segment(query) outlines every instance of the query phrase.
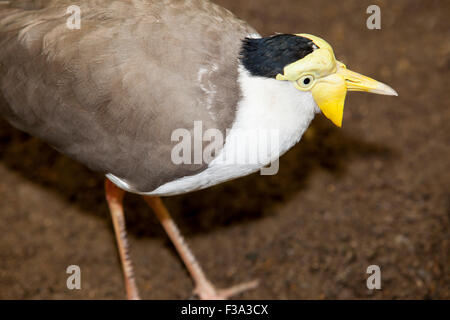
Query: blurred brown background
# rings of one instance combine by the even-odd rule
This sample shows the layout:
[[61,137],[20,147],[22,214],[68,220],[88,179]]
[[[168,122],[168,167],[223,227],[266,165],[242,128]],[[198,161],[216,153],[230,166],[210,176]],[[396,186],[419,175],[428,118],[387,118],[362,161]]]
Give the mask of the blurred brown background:
[[[450,112],[449,105],[449,1],[382,1],[216,0],[252,25],[265,36],[278,32],[293,33],[309,33],[323,37],[333,45],[337,57],[352,69],[389,84],[399,92],[399,98],[352,93],[347,98],[343,129],[337,129],[319,115],[300,143],[281,159],[279,175],[269,177],[254,175],[189,195],[173,197],[165,200],[206,272],[215,284],[222,286],[256,278],[261,280],[260,287],[241,296],[247,299],[371,298],[376,299],[407,298],[450,298],[449,245],[450,178],[449,167]],[[111,223],[103,193],[102,178],[35,139],[14,129],[4,121],[0,119],[0,298],[52,299],[125,298],[125,293]],[[138,283],[143,299],[190,298],[193,285],[186,271],[153,214],[136,195],[126,197],[126,213]],[[80,265],[82,272],[82,290],[69,291],[66,287],[66,267],[72,264]],[[366,287],[366,268],[373,264],[381,266],[382,290],[370,292]],[[382,15],[382,30],[366,29],[366,8],[371,4],[379,4]]]

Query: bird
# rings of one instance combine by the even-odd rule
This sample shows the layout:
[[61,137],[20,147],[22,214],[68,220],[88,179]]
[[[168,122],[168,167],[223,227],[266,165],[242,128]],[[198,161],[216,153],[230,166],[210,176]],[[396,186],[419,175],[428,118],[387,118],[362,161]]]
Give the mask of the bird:
[[[112,219],[128,299],[140,299],[130,254],[126,231],[123,198],[126,193],[139,194],[153,210],[179,254],[194,282],[194,293],[201,299],[226,299],[258,286],[257,280],[218,290],[209,280],[184,239],[161,198],[196,191],[253,173],[268,167],[299,141],[316,114],[321,113],[338,127],[342,126],[345,99],[348,91],[358,91],[397,96],[396,91],[387,85],[347,69],[345,64],[336,59],[332,46],[320,37],[305,33],[261,35],[251,26],[226,9],[207,0],[77,0],[79,26],[73,29],[67,21],[73,17],[68,9],[74,2],[66,0],[13,0],[0,2],[0,91],[7,103],[0,105],[1,116],[15,127],[44,141],[61,153],[104,175],[106,200]],[[257,155],[257,161],[236,161],[244,154],[248,157],[256,156],[255,145],[267,151]],[[267,134],[266,139],[260,139],[259,132]]]

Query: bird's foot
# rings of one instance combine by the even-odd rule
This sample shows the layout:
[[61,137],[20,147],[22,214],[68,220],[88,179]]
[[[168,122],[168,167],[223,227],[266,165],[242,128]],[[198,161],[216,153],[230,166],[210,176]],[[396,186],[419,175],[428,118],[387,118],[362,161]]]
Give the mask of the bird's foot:
[[209,282],[197,285],[194,292],[201,300],[225,300],[231,297],[239,294],[245,291],[253,289],[257,287],[259,283],[258,279],[233,286],[229,288],[223,289],[217,289]]

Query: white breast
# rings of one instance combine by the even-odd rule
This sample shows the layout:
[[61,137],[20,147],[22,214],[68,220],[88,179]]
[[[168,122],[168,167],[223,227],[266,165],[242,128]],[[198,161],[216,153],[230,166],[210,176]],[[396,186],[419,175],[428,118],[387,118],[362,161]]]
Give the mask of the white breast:
[[[290,82],[251,76],[241,65],[239,71],[239,80],[243,97],[239,103],[234,123],[226,138],[226,142],[221,152],[209,165],[207,169],[193,176],[188,176],[169,182],[146,194],[159,196],[180,194],[208,187],[255,172],[276,159],[298,142],[314,117],[315,113],[319,111],[310,92],[303,92],[295,89]],[[260,132],[268,132],[271,137],[279,139],[277,148],[269,148],[267,155],[259,158],[257,163],[247,163],[237,164],[229,161],[238,157],[242,150],[256,144],[255,133],[256,129]],[[114,182],[123,188],[128,187],[121,181],[117,181],[117,178],[108,176]]]

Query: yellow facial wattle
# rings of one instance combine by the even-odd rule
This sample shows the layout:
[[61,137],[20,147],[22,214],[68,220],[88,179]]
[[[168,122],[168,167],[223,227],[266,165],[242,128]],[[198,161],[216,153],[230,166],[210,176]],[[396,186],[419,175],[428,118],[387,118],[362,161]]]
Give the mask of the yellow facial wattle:
[[345,99],[347,92],[345,80],[341,75],[335,73],[325,77],[314,86],[311,91],[314,99],[324,115],[333,122],[336,126],[341,127],[342,123]]
[[343,114],[345,99],[347,91],[361,91],[387,95],[397,95],[397,93],[390,87],[380,82],[347,69],[344,64],[336,60],[332,48],[327,42],[320,38],[309,34],[298,34],[296,35],[312,40],[317,48],[311,53],[299,60],[286,66],[283,71],[283,74],[277,74],[276,79],[282,81],[291,81],[296,88],[302,91],[310,91],[316,103],[321,110],[323,114],[339,127],[343,126],[342,125]]

